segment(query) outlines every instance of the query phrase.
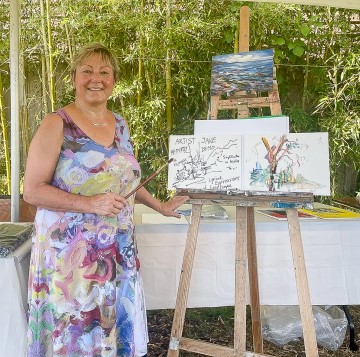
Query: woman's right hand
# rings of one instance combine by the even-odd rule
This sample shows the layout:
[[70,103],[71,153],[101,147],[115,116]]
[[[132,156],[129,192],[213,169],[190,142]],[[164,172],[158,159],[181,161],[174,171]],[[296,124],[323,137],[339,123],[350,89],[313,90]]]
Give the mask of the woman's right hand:
[[102,216],[111,217],[115,217],[124,207],[128,205],[128,203],[124,196],[119,195],[112,192],[107,192],[109,193],[95,195],[90,198],[91,212]]

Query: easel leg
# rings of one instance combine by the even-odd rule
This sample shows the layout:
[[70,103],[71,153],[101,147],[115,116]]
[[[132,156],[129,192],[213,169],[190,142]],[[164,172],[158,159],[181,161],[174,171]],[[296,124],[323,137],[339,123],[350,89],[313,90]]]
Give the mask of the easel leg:
[[188,230],[187,238],[185,248],[181,274],[179,284],[173,321],[168,353],[167,357],[175,357],[179,356],[179,344],[182,336],[185,318],[191,276],[195,252],[200,221],[202,204],[192,204],[192,210],[191,223]]
[[210,119],[216,119],[218,114],[218,109],[220,97],[218,96],[212,96],[211,99],[211,106],[210,115]]
[[246,282],[247,260],[246,256],[247,248],[247,207],[236,207],[236,235],[235,258],[235,296],[234,329],[234,345],[235,351],[246,351]]
[[301,236],[300,229],[300,225],[297,210],[295,209],[286,209],[289,231],[291,245],[294,265],[295,277],[296,281],[299,304],[301,318],[303,331],[304,341],[306,356],[313,357],[318,356],[318,352],[317,343],[310,296],[306,271],[305,261]]
[[249,206],[247,209],[247,243],[248,265],[249,276],[250,294],[251,317],[252,321],[253,347],[254,352],[263,353],[263,345],[262,330],[260,312],[260,305],[259,286],[258,281],[257,258],[256,238],[254,208]]

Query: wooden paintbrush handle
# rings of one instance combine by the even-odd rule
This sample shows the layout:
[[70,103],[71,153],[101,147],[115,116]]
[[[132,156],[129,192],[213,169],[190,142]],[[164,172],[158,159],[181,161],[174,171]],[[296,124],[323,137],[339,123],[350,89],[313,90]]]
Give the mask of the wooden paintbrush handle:
[[167,163],[162,166],[148,177],[134,189],[125,196],[125,199],[127,199],[133,194],[137,191],[143,186],[153,179],[156,175],[158,175],[161,170],[165,167],[168,166],[166,165],[174,160],[172,159],[170,159]]

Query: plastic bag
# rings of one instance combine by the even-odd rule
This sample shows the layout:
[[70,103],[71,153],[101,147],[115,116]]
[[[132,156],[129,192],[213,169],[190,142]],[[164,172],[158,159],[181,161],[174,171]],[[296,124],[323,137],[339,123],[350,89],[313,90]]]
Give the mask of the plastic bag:
[[220,205],[214,204],[215,205],[205,206],[202,208],[201,217],[202,218],[207,218],[224,220],[228,219],[228,215],[226,209]]
[[[284,345],[291,341],[296,341],[303,337],[302,327],[299,306],[276,306],[264,305],[261,309],[262,331],[264,339],[269,341],[278,345]],[[332,351],[336,351],[342,344],[345,338],[348,324],[344,311],[336,306],[312,306],[313,311],[315,328],[318,344]]]
[[33,228],[31,224],[4,223],[0,224],[0,258],[6,257],[10,255],[22,244],[31,237],[31,235]]

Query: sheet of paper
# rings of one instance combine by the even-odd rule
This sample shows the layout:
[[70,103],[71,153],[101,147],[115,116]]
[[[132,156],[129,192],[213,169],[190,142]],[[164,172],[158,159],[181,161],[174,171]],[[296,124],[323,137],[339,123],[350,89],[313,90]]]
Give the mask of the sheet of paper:
[[220,191],[232,191],[241,190],[245,191],[290,192],[309,192],[315,195],[330,195],[330,181],[329,158],[328,133],[323,132],[315,133],[283,133],[236,135],[171,135],[169,141],[169,158],[173,161],[169,163],[168,178],[168,189],[174,189]]
[[168,177],[168,189],[178,188],[187,189],[201,189],[218,191],[222,191],[230,189],[241,189],[241,136],[230,135],[222,136],[211,136],[171,135],[169,142],[169,158],[174,160],[169,164]]
[[244,159],[243,166],[243,190],[289,192],[310,192],[316,195],[330,195],[330,181],[329,158],[328,133],[324,132],[319,132],[315,133],[302,133],[251,135],[245,135],[243,138],[243,155]]

